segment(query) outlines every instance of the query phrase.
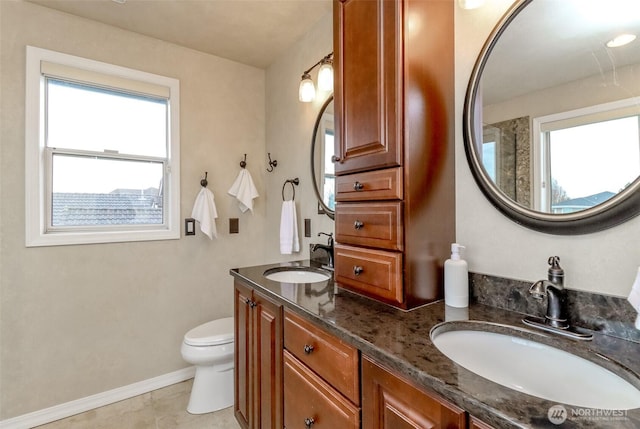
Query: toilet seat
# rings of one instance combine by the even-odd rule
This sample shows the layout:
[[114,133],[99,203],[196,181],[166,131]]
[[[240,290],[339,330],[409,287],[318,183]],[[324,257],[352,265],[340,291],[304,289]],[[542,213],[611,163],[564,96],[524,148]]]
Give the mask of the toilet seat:
[[197,346],[211,346],[232,343],[234,340],[234,317],[229,317],[208,322],[194,328],[187,332],[184,337],[184,343],[188,345]]

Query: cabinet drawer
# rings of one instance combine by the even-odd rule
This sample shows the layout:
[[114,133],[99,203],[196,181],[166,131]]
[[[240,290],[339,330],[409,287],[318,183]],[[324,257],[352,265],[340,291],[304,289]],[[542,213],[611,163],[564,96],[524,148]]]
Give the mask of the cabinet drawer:
[[402,253],[388,251],[351,247],[336,243],[334,253],[335,272],[334,274],[336,281],[343,285],[367,295],[398,303],[403,303],[402,272]]
[[293,313],[286,311],[284,325],[284,343],[286,349],[354,403],[358,405],[360,401],[359,380],[358,351],[353,347],[341,341]]
[[384,200],[402,199],[403,194],[402,187],[402,168],[399,167],[341,176],[336,176],[336,201],[340,202],[351,201]]
[[364,203],[337,203],[335,220],[336,240],[341,243],[359,245],[399,251],[403,251],[402,202]]
[[[284,426],[289,429],[295,429],[309,427],[316,429],[360,429],[359,408],[355,406],[289,353],[284,351]],[[309,424],[305,424],[308,418]]]

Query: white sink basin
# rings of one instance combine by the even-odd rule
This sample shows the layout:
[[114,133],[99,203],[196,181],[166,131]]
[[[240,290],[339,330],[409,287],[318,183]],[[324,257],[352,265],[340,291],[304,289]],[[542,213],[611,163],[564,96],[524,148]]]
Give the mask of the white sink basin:
[[640,391],[629,382],[605,368],[586,359],[547,345],[515,336],[484,331],[461,329],[446,330],[435,327],[431,334],[434,345],[444,354],[459,365],[476,374],[506,387],[537,397],[573,406],[615,410],[624,410],[640,408]]
[[315,270],[311,268],[302,267],[298,268],[287,267],[285,268],[273,268],[266,271],[265,270],[264,277],[270,280],[285,283],[315,283],[328,280],[331,276],[328,274],[319,270]]

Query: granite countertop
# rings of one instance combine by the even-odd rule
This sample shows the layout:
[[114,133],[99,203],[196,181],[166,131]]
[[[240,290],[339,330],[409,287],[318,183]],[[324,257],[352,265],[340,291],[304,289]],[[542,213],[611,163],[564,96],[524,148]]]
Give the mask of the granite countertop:
[[[336,336],[358,348],[361,352],[448,400],[476,417],[497,428],[640,428],[640,409],[621,411],[596,410],[562,404],[568,413],[568,419],[559,426],[551,423],[547,416],[550,408],[558,403],[528,395],[502,386],[470,372],[443,355],[431,342],[430,331],[436,325],[445,321],[453,321],[471,327],[470,321],[489,322],[482,327],[499,332],[505,329],[502,325],[517,327],[522,336],[583,356],[599,353],[620,363],[633,373],[640,374],[640,344],[595,332],[593,341],[577,341],[525,327],[521,320],[522,314],[472,302],[468,309],[452,309],[440,301],[408,311],[403,311],[336,287],[332,280],[309,284],[295,284],[270,281],[263,277],[264,270],[276,267],[320,266],[312,261],[298,261],[233,269],[230,273]],[[554,362],[540,362],[540,366],[531,370],[540,371]]]

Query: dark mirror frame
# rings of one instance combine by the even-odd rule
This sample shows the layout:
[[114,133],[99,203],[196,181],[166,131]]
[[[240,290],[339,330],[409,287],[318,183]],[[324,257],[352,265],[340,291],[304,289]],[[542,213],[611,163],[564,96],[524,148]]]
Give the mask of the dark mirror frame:
[[316,119],[312,135],[311,146],[311,155],[310,159],[311,169],[311,173],[314,191],[317,196],[319,213],[322,212],[332,219],[335,219],[335,211],[331,209],[324,203],[322,195],[320,193],[319,185],[317,181],[315,166],[315,150],[317,133],[323,116],[326,109],[333,100],[333,95],[330,95],[321,108]]
[[475,122],[476,98],[484,68],[493,49],[502,34],[513,20],[532,0],[520,0],[512,6],[497,24],[482,49],[474,66],[466,93],[463,115],[463,133],[466,157],[474,179],[487,199],[503,214],[516,223],[533,230],[550,234],[563,235],[576,235],[592,233],[616,226],[640,214],[640,177],[623,191],[600,205],[578,212],[567,214],[552,214],[535,211],[520,205],[512,200],[497,187],[487,174],[475,149],[477,140]]

